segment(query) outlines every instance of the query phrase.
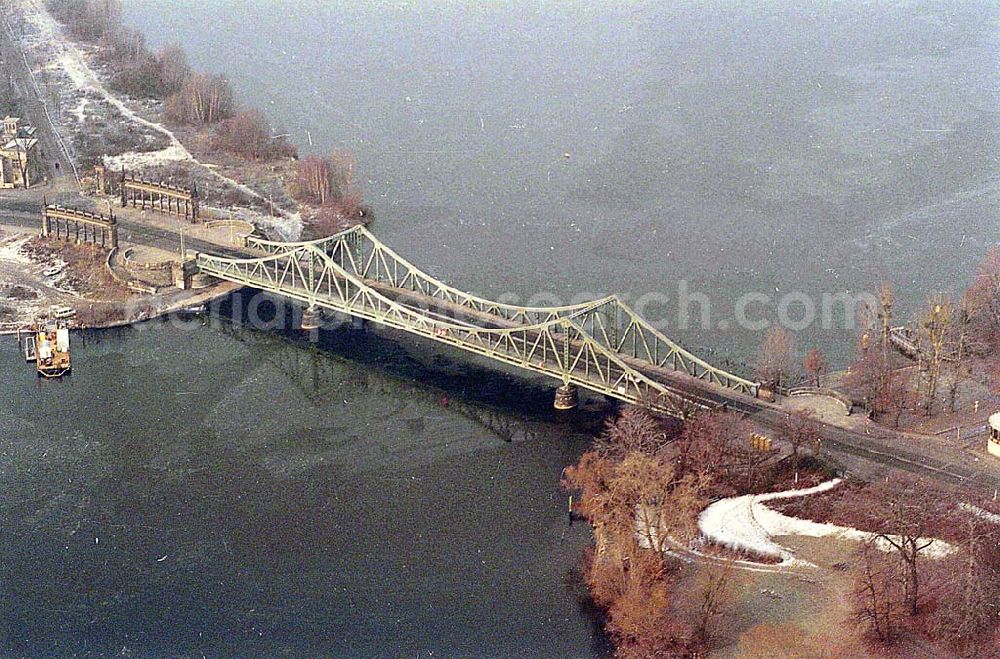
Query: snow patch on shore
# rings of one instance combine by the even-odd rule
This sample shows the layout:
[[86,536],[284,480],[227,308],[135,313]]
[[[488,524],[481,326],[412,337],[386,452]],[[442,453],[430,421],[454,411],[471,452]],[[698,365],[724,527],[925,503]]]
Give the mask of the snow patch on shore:
[[966,511],[979,518],[996,525],[1000,525],[1000,515],[995,514],[977,506],[963,502],[959,504],[959,508]]
[[[828,491],[841,483],[841,479],[834,479],[811,488],[756,495],[747,495],[720,500],[707,507],[699,517],[699,529],[707,539],[719,545],[780,559],[783,565],[813,565],[795,557],[791,551],[775,542],[772,537],[797,535],[811,537],[830,537],[859,541],[864,541],[873,538],[875,534],[852,528],[787,516],[764,505],[767,501],[812,495]],[[932,544],[925,550],[928,556],[937,558],[949,555],[955,548],[942,540],[932,540]],[[891,544],[881,538],[876,544],[880,550],[887,551],[893,550]]]
[[175,144],[158,151],[144,152],[129,152],[114,156],[105,156],[103,160],[108,171],[117,171],[123,167],[127,170],[165,165],[176,162],[192,160],[191,156],[184,147],[179,148]]
[[9,239],[0,243],[0,260],[10,261],[22,265],[30,265],[32,262],[23,251],[23,247],[30,239],[30,237]]
[[23,0],[25,7],[25,18],[38,33],[39,37],[50,51],[54,51],[52,61],[45,67],[64,73],[80,92],[93,91],[113,106],[128,120],[145,126],[163,134],[171,141],[171,147],[185,154],[187,160],[194,160],[192,154],[181,144],[173,133],[161,124],[143,118],[120,99],[109,92],[87,63],[81,51],[70,41],[64,35],[61,27],[48,11],[40,0]]

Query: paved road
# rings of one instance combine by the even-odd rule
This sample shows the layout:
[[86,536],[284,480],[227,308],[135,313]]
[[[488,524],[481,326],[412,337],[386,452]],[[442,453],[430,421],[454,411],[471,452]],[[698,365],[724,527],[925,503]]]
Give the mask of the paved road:
[[[119,241],[135,244],[139,244],[179,253],[181,240],[179,232],[127,220],[118,217]],[[0,203],[0,224],[33,228],[40,228],[40,207],[29,203]],[[237,248],[221,246],[210,242],[186,236],[184,240],[186,249],[190,251],[198,251],[230,257],[239,257],[248,255]]]
[[[857,470],[859,460],[909,472],[953,485],[960,485],[991,496],[1000,485],[1000,467],[984,454],[982,465],[971,465],[945,461],[927,451],[912,450],[913,438],[876,426],[876,435],[872,435],[817,421],[825,450],[850,471]],[[687,383],[673,387],[686,396],[700,400],[707,404],[724,405],[729,409],[743,413],[762,425],[771,428],[779,428],[787,412],[776,405],[704,386],[699,383]],[[871,475],[872,469],[862,467],[861,471]]]

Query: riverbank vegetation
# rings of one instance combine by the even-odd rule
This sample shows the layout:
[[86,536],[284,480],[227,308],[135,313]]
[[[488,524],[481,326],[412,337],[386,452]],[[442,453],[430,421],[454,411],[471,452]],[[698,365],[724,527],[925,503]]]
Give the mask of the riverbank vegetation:
[[24,245],[24,252],[33,262],[50,267],[57,266],[65,270],[58,277],[57,288],[73,293],[85,298],[121,301],[127,300],[132,296],[132,292],[112,276],[106,264],[108,251],[96,245],[82,243],[78,244],[53,237],[35,236]]
[[992,247],[977,266],[967,287],[956,298],[941,292],[928,293],[925,303],[909,318],[899,315],[895,289],[886,281],[877,286],[870,304],[860,308],[854,357],[845,371],[830,373],[824,354],[815,346],[800,359],[793,334],[778,326],[771,327],[761,344],[753,374],[765,389],[785,389],[803,386],[837,390],[873,420],[891,428],[929,434],[944,434],[949,431],[960,437],[959,427],[982,434],[988,415],[1000,407],[1000,247]]
[[[992,247],[977,268],[970,283],[957,299],[940,292],[928,294],[926,304],[907,322],[895,316],[894,289],[887,283],[879,287],[877,308],[867,310],[867,318],[858,338],[856,358],[843,384],[851,396],[868,409],[873,418],[896,428],[932,432],[985,423],[986,416],[1000,405],[1000,307],[1000,248]],[[909,341],[913,353],[902,357],[894,338],[900,336]]]
[[744,569],[748,560],[763,567],[776,563],[758,556],[706,546],[699,536],[698,518],[709,502],[720,498],[809,487],[829,478],[830,474],[813,456],[819,447],[815,426],[807,416],[790,417],[774,437],[792,448],[782,453],[748,440],[754,428],[737,414],[717,411],[697,413],[680,427],[662,422],[640,408],[628,407],[613,419],[576,465],[566,468],[562,485],[575,495],[574,513],[592,524],[595,545],[583,557],[583,576],[593,602],[604,614],[605,627],[620,657],[699,656],[734,645],[748,652],[776,651],[785,646],[761,631],[792,618],[820,615],[831,628],[850,629],[848,647],[870,647],[873,655],[927,645],[973,657],[991,657],[998,641],[1000,606],[994,596],[1000,589],[1000,509],[993,501],[971,501],[968,496],[903,475],[872,483],[853,482],[810,497],[781,500],[770,504],[787,515],[868,531],[869,539],[838,555],[826,586],[845,606],[786,612],[779,622],[757,613],[752,600],[772,576]]
[[[689,563],[681,558],[698,537],[698,515],[712,498],[784,488],[795,482],[816,483],[828,476],[813,460],[797,455],[794,463],[767,446],[754,446],[748,441],[751,428],[746,420],[731,412],[706,412],[697,414],[680,427],[660,421],[642,408],[628,407],[612,420],[577,464],[566,469],[562,485],[577,495],[574,512],[590,523],[594,531],[595,545],[583,558],[583,573],[593,601],[605,614],[605,627],[621,657],[692,656],[714,646],[716,626],[733,595],[729,586],[736,554],[723,548],[702,547],[701,555],[716,557]],[[790,432],[797,432],[798,424],[789,424]]]
[[[223,75],[197,72],[188,63],[182,49],[171,45],[152,52],[140,31],[122,25],[121,0],[47,0],[47,7],[75,39],[94,46],[94,62],[100,66],[109,89],[139,101],[172,131],[198,161],[212,163],[215,170],[257,191],[257,197],[225,184],[223,180],[192,171],[196,163],[179,160],[158,162],[153,158],[138,167],[140,175],[189,186],[196,182],[204,198],[223,206],[245,206],[272,215],[294,207],[302,216],[306,237],[322,236],[372,218],[364,206],[360,189],[354,182],[355,163],[351,155],[338,152],[328,156],[312,155],[299,161],[297,148],[273,126],[262,111],[240,106],[230,83]],[[98,163],[106,155],[120,155],[126,148],[100,150],[115,141],[101,140],[85,158],[84,166]],[[149,151],[138,144],[136,150]]]
[[[860,546],[847,567],[852,580],[851,601],[855,620],[862,626],[871,644],[886,648],[914,638],[944,645],[966,657],[993,657],[1000,643],[1000,566],[1000,508],[992,499],[970,503],[970,494],[901,474],[868,483],[855,482],[819,495],[782,501],[775,506],[787,515],[848,526],[874,534]],[[940,541],[946,542],[954,549],[942,556]]]

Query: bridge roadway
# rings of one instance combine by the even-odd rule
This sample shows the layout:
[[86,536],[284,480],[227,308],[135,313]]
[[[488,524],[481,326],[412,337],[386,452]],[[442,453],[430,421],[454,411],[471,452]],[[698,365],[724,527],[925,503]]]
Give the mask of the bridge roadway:
[[[880,465],[926,476],[948,483],[973,488],[982,494],[991,495],[1000,484],[1000,468],[985,460],[980,464],[947,460],[927,447],[914,443],[912,437],[879,428],[872,435],[826,423],[818,423],[825,448],[850,472],[857,472],[869,477],[874,474],[873,465]],[[788,412],[779,406],[722,386],[667,368],[650,364],[626,355],[621,355],[622,362],[686,400],[695,402],[699,407],[724,407],[747,415],[756,423],[769,428],[778,428]],[[373,278],[364,278],[363,284],[419,314],[430,311],[444,321],[469,322],[478,328],[513,328],[519,325],[508,318],[460,305],[407,288],[392,286]],[[525,340],[529,341],[537,334],[530,329]],[[579,341],[570,341],[573,350],[579,348]]]
[[[825,423],[819,423],[824,448],[837,462],[853,471],[858,470],[871,477],[879,466],[897,469],[950,484],[969,487],[989,497],[1000,484],[1000,472],[985,461],[976,467],[949,462],[916,447],[911,450],[897,448],[904,440],[901,434],[883,429],[883,438]],[[775,428],[779,426],[786,412],[779,406],[706,383],[675,372],[664,380],[679,393],[708,407],[723,407],[746,415],[761,426]],[[118,220],[122,239],[135,244],[145,244],[172,251],[179,250],[180,238],[179,233],[126,220]],[[0,211],[0,223],[33,228],[39,223],[37,210],[31,211],[18,205],[4,204],[6,210]],[[231,258],[247,257],[258,252],[246,249],[225,248],[203,241],[185,238],[190,249]],[[494,316],[493,322],[500,326],[508,321]],[[398,296],[413,296],[412,291],[397,291]],[[443,308],[438,300],[433,300],[435,308]],[[461,316],[469,313],[468,309],[462,309]],[[381,287],[384,292],[391,293],[386,287]]]
[[[841,456],[840,463],[847,471],[848,458],[882,465],[956,485],[970,487],[984,495],[991,495],[1000,484],[1000,470],[972,469],[931,455],[903,450],[888,443],[894,438],[898,444],[905,435],[887,432],[888,438],[876,437],[830,424],[818,422],[825,449]],[[779,428],[788,412],[780,406],[708,383],[676,371],[644,364],[631,358],[623,358],[632,365],[686,399],[695,402],[702,408],[727,409],[744,414],[757,424],[772,429]],[[389,296],[406,301],[417,308],[431,308],[446,309],[439,301],[408,291],[403,291],[369,281],[373,286]],[[481,314],[483,324],[498,327],[513,326],[510,322],[496,316]],[[451,314],[444,314],[451,319],[461,319],[471,312],[459,307]],[[869,466],[862,469],[870,477],[873,472]]]

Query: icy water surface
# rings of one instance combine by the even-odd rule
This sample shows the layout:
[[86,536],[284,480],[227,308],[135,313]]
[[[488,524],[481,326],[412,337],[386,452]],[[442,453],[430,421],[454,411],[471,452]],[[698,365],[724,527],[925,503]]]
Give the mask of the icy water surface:
[[[998,210],[999,4],[988,2],[785,3],[649,2],[547,2],[243,0],[131,0],[126,17],[156,44],[174,41],[183,44],[197,66],[228,73],[243,100],[260,107],[306,151],[349,150],[357,155],[366,199],[375,207],[377,233],[433,273],[470,290],[525,300],[544,291],[563,302],[581,294],[621,293],[633,300],[654,291],[676,301],[682,279],[712,300],[710,325],[682,330],[674,302],[645,309],[687,343],[746,361],[755,354],[761,335],[732,324],[733,302],[750,291],[770,295],[772,303],[752,308],[752,317],[775,317],[781,294],[801,290],[819,305],[823,292],[858,291],[885,277],[899,288],[903,315],[923,303],[928,290],[957,291],[987,247],[1000,238]],[[841,316],[829,331],[814,323],[801,334],[800,349],[819,344],[841,363],[851,341]]]
[[[328,335],[328,352],[316,352],[272,334],[202,329],[185,330],[153,323],[131,330],[74,337],[74,375],[63,382],[40,382],[19,356],[13,339],[0,341],[0,473],[0,654],[15,656],[85,655],[190,656],[413,656],[422,655],[585,656],[605,649],[571,573],[590,534],[583,524],[568,527],[559,473],[585,449],[588,427],[552,423],[550,391],[504,376],[491,377],[472,366],[434,357],[407,343],[344,330]],[[360,363],[343,359],[342,352],[360,356]]]

